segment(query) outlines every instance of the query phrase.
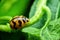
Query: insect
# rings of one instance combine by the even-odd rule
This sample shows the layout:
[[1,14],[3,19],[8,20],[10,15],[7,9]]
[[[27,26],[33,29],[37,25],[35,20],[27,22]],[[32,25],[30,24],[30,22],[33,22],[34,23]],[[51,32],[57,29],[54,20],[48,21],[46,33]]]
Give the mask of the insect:
[[10,22],[10,27],[13,29],[19,29],[25,26],[26,23],[29,22],[29,19],[24,16],[15,16]]

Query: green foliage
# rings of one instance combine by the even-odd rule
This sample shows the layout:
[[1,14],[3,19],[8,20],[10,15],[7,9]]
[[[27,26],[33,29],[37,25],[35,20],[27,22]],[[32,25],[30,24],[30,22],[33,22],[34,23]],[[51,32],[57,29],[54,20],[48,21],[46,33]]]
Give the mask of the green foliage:
[[0,16],[13,16],[22,15],[26,12],[23,10],[26,10],[29,5],[28,2],[29,4],[30,0],[22,0],[24,1],[20,0],[1,0],[0,5]]
[[[49,0],[47,1],[47,6],[49,7],[52,13],[51,20],[47,27],[43,29],[44,26],[43,25],[45,24],[45,21],[46,21],[46,14],[44,14],[44,16],[31,26],[29,26],[32,27],[31,29],[28,30],[28,28],[24,30],[24,32],[28,33],[28,39],[27,40],[59,40],[60,37],[60,33],[59,32],[60,31],[60,26],[59,23],[60,23],[59,21],[59,19],[57,19],[59,14],[59,5],[60,5],[59,3],[60,3],[59,0]],[[30,12],[30,18],[33,17],[36,11],[36,3],[37,3],[37,0],[34,3],[32,7],[31,12]],[[40,29],[40,31],[36,32],[36,29],[32,29],[34,27],[34,28],[37,28]],[[35,34],[34,35],[32,31],[34,31]],[[36,37],[36,33],[38,34],[37,37]],[[31,33],[30,33],[30,30],[32,30]],[[42,12],[47,13],[45,11]],[[27,30],[29,31],[27,32]],[[41,30],[43,31],[41,32]],[[38,32],[40,32],[40,34]],[[29,34],[31,34],[30,36]],[[57,30],[58,30],[58,33]],[[54,20],[52,21],[52,20]],[[52,25],[52,24],[54,24]],[[56,25],[58,25],[56,26]],[[57,19],[57,20],[56,19]],[[54,21],[54,22],[53,22]],[[58,21],[58,22],[57,22]],[[43,30],[42,30],[43,29]],[[32,36],[33,35],[33,36]],[[39,36],[38,35],[39,35]],[[36,38],[35,37],[36,37]]]
[[56,19],[58,15],[57,16],[58,13],[56,12],[60,10],[59,9],[58,7],[60,4],[59,5],[60,1],[58,0],[48,0],[47,3],[48,7],[51,9],[52,13],[52,20]]
[[27,23],[26,27],[25,27],[20,30],[11,30],[9,22],[12,18],[14,16],[23,14],[24,16],[25,14],[28,15],[26,11],[28,11],[27,8],[28,7],[29,7],[31,1],[27,0],[22,0],[24,1],[20,0],[3,0],[1,1],[0,2],[0,32],[1,30],[0,35],[1,33],[0,38],[2,40],[60,40],[60,0],[34,0],[34,1],[31,8],[30,13],[28,12],[29,13],[29,17],[30,21]]

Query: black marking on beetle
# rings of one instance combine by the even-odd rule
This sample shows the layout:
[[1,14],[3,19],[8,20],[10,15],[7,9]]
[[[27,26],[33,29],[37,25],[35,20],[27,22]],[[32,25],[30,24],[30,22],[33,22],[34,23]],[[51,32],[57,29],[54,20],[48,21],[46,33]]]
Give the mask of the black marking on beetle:
[[27,23],[25,21],[27,20],[23,20],[24,23]]
[[22,22],[19,20],[18,19],[19,26],[22,26]]
[[14,25],[13,24],[14,29],[18,29],[16,28],[16,24],[13,20],[12,22]]

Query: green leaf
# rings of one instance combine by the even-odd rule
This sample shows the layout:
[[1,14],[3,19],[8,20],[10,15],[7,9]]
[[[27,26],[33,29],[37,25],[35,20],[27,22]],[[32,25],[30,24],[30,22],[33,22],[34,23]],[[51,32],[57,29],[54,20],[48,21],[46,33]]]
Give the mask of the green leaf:
[[60,17],[59,19],[51,21],[49,24],[49,26],[42,30],[42,33],[40,33],[41,37],[42,40],[59,40],[60,38]]
[[59,2],[59,6],[58,15],[58,19],[60,16],[60,0]]
[[57,18],[58,17],[57,13],[58,15],[57,11],[58,11],[59,0],[47,0],[47,5],[51,10],[52,14],[52,18],[51,19],[53,20]]
[[[42,30],[41,34],[40,34],[41,36],[40,37],[41,37],[41,40],[58,40],[59,39],[59,34],[56,33],[56,32],[51,32],[51,30],[49,30],[49,28],[46,28]],[[58,2],[59,2],[59,0],[48,0],[47,3],[48,6],[51,10],[52,11],[52,17],[51,18],[52,20],[56,19],[59,16],[57,15],[58,13],[57,13],[58,12],[58,5],[59,3]],[[43,26],[46,20],[46,15],[43,16],[42,19],[41,19],[38,21],[33,25],[31,27],[36,27],[40,29]],[[29,18],[33,17],[36,10],[36,5],[38,5],[36,4],[37,3],[37,0],[35,0],[34,4],[33,5],[29,15]],[[28,38],[28,40],[32,40],[33,39],[31,35],[30,36],[28,35],[29,38]],[[38,40],[40,40],[39,38]],[[51,27],[52,30],[52,27]],[[44,11],[43,11],[45,13]],[[29,34],[29,33],[27,32]],[[33,20],[32,20],[33,21]],[[42,25],[42,26],[41,25]],[[29,30],[28,30],[29,31]],[[31,34],[31,33],[30,33]],[[34,35],[34,34],[33,34]]]
[[24,32],[30,34],[37,36],[39,36],[40,31],[39,33],[40,30],[36,28],[32,27],[28,27],[23,29],[22,28],[22,32]]
[[58,40],[59,39],[59,35],[55,32],[50,31],[48,28],[45,28],[40,35],[41,35],[41,40]]
[[22,28],[22,32],[24,32],[28,34],[27,39],[25,40],[40,40],[40,30],[36,28],[32,27],[28,27],[23,29]]
[[59,33],[60,29],[60,17],[59,19],[51,21],[49,25],[50,27],[47,28],[51,29],[49,30],[57,33],[60,35],[60,31]]

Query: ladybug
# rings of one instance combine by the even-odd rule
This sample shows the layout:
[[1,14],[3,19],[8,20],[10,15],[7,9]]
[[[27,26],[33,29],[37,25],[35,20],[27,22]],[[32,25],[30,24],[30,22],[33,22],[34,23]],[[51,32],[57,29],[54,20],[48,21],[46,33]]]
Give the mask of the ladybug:
[[27,17],[23,16],[15,16],[10,22],[10,27],[13,29],[19,29],[25,26],[26,23],[30,21],[29,20]]

